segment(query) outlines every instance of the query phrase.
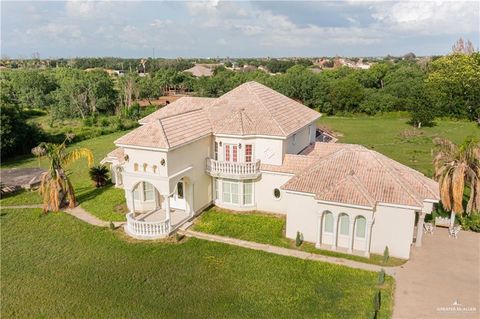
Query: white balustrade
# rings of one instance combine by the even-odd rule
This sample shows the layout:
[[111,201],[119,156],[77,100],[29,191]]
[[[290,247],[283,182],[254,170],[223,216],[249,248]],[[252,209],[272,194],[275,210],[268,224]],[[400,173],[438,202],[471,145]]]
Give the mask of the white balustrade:
[[156,238],[165,237],[169,235],[170,231],[170,222],[169,220],[149,222],[145,221],[137,220],[133,217],[133,213],[128,213],[126,217],[127,217],[127,228],[128,232],[135,236],[151,238]]
[[260,161],[252,162],[238,162],[218,161],[213,159],[207,158],[207,172],[211,175],[217,177],[222,177],[245,178],[253,178],[257,177],[260,173]]

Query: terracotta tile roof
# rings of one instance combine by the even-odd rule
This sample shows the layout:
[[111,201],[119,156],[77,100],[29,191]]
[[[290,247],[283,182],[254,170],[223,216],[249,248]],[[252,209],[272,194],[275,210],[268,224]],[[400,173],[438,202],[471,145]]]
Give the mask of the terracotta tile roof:
[[313,164],[317,160],[315,157],[300,155],[286,154],[283,159],[282,165],[278,165],[264,164],[262,162],[260,169],[263,171],[269,171],[273,172],[293,174],[297,174],[301,172],[305,169]]
[[101,164],[107,163],[111,163],[115,161],[119,163],[119,164],[123,164],[125,161],[125,156],[124,149],[120,147],[119,147],[107,154],[107,155],[101,162]]
[[214,124],[214,133],[225,134],[258,135],[278,136],[285,137],[291,134],[300,128],[305,126],[322,116],[317,112],[257,82],[251,81],[243,84],[228,92],[216,100],[212,105],[207,108],[211,119]]
[[403,165],[379,153],[358,145],[330,143],[316,143],[304,152],[309,155],[302,155],[315,158],[314,163],[295,176],[282,187],[283,189],[314,194],[316,199],[321,200],[373,207],[375,203],[384,203],[419,207],[423,207],[423,201],[427,199],[437,201],[439,197],[438,192],[438,184],[422,174]]
[[[170,104],[143,118],[138,123],[145,124],[116,141],[120,144],[133,145],[148,147],[169,148],[193,140],[207,133],[208,127],[213,134],[246,135],[261,135],[286,137],[301,128],[311,123],[320,117],[319,113],[265,86],[255,82],[247,82],[218,98],[183,97]],[[170,124],[170,128],[160,127],[165,124]]]
[[217,99],[213,98],[192,97],[182,97],[165,106],[143,118],[139,120],[139,124],[145,124],[161,118],[170,117],[168,116],[176,115],[194,110],[202,109],[212,103]]
[[114,144],[166,149],[178,146],[210,134],[212,130],[210,122],[206,117],[202,109],[193,109],[186,112],[160,118],[149,122],[131,132],[116,140]]
[[211,68],[201,65],[196,65],[191,68],[184,71],[182,72],[190,73],[194,76],[197,77],[208,76],[212,76],[213,74],[213,72]]

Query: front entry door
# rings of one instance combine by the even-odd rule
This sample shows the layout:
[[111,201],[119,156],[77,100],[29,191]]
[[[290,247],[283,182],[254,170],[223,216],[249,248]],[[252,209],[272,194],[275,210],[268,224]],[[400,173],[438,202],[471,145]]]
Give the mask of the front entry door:
[[177,182],[177,186],[174,193],[170,199],[170,206],[175,209],[184,210],[186,210],[185,191],[185,186],[183,181]]

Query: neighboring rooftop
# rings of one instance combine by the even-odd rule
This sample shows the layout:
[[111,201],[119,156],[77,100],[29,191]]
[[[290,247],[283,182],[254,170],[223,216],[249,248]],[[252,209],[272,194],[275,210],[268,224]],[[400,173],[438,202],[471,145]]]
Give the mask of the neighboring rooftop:
[[317,120],[321,115],[317,112],[257,82],[247,82],[218,98],[183,97],[140,120],[139,123],[144,125],[119,139],[114,143],[118,144],[160,148],[172,148],[209,134],[246,135],[257,135],[287,137],[299,129]]
[[315,195],[315,199],[331,202],[336,202],[369,207],[373,207],[378,203],[383,203],[416,207],[422,208],[424,200],[439,201],[438,184],[420,173],[377,152],[358,145],[335,143],[323,143],[317,142],[300,155],[294,155],[298,161],[309,162],[304,157],[311,158],[310,164],[300,172],[288,167],[295,159],[287,159],[282,166],[269,165],[268,167],[262,165],[262,169],[280,172],[288,172],[296,174],[293,178],[283,185],[282,189],[300,192],[311,193]]
[[203,65],[197,64],[191,68],[184,71],[182,72],[190,73],[194,76],[196,77],[200,77],[204,76],[208,77],[213,75],[213,71],[212,68]]

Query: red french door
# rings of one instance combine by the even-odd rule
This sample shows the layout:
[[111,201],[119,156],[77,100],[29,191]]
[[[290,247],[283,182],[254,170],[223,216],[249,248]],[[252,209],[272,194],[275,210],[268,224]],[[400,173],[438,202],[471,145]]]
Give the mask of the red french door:
[[238,160],[238,147],[237,145],[227,144],[225,146],[225,155],[224,157],[225,161],[233,162],[237,162]]

